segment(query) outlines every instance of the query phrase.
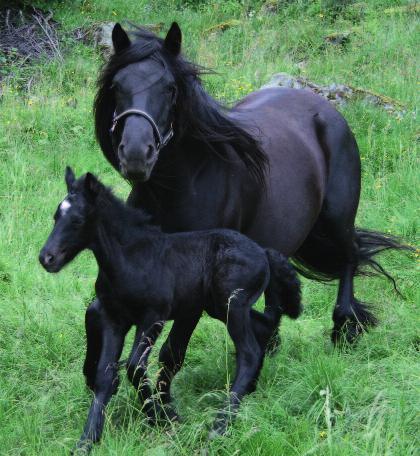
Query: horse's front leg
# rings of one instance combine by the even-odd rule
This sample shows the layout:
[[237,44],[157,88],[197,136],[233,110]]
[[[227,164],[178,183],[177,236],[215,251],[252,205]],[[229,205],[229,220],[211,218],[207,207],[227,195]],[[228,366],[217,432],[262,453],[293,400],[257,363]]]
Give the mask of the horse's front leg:
[[83,432],[76,449],[83,449],[84,452],[89,452],[92,444],[99,441],[102,433],[105,416],[105,408],[113,394],[117,391],[118,385],[118,363],[121,353],[123,347],[124,339],[129,327],[125,325],[118,324],[108,318],[105,312],[102,310],[101,329],[102,334],[101,341],[101,351],[92,388],[94,392],[94,396]]
[[86,310],[85,319],[86,341],[87,345],[85,362],[83,368],[83,373],[85,377],[87,386],[93,391],[94,387],[97,369],[102,349],[103,327],[103,310],[102,305],[98,298],[95,298]]

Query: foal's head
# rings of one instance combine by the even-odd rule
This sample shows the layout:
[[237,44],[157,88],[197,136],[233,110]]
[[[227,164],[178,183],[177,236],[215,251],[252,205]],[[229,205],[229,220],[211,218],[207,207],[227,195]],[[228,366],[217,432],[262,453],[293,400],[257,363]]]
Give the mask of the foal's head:
[[60,203],[55,213],[54,218],[55,223],[52,231],[40,253],[39,259],[43,267],[49,272],[58,272],[80,252],[86,248],[92,240],[96,210],[96,202],[98,195],[106,188],[97,179],[94,175],[88,173],[76,180],[74,173],[68,166],[65,172],[65,180],[67,187],[68,193],[64,200]]

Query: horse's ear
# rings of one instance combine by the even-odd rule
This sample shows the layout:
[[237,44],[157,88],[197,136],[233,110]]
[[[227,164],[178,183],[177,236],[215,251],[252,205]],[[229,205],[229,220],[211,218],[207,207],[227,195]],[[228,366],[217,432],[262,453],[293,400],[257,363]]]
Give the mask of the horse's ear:
[[71,188],[76,179],[73,170],[68,166],[66,166],[65,173],[65,180],[67,187],[67,188],[69,192]]
[[87,195],[93,199],[95,199],[98,195],[101,189],[102,185],[99,181],[94,175],[89,172],[86,175],[84,182],[84,187],[87,194]]
[[179,25],[175,22],[173,22],[165,38],[164,42],[164,46],[173,56],[178,56],[181,50],[182,37],[182,33]]
[[117,54],[130,46],[131,42],[127,34],[119,23],[116,23],[112,31],[112,40],[114,49]]

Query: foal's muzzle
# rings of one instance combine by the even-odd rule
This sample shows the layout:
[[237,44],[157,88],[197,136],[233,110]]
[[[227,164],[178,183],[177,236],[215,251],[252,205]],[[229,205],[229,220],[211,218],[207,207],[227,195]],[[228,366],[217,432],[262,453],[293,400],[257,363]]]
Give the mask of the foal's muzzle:
[[43,248],[40,253],[39,260],[41,264],[47,272],[54,273],[59,272],[65,263],[66,255],[66,251],[62,250],[55,252],[49,249]]

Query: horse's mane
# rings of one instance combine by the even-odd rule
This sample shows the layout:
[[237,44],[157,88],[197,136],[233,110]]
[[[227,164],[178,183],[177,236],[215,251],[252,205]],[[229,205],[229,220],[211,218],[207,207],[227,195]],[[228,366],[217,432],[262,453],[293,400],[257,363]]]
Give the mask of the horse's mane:
[[268,161],[257,139],[245,130],[243,125],[228,116],[229,108],[222,105],[207,94],[201,84],[200,75],[205,72],[203,68],[186,60],[183,56],[173,57],[163,46],[163,40],[149,31],[137,26],[132,34],[135,39],[127,49],[119,53],[113,54],[103,68],[98,81],[98,90],[94,104],[96,137],[106,157],[114,167],[118,169],[118,163],[116,155],[113,150],[109,129],[115,108],[115,100],[111,86],[113,77],[121,68],[149,57],[153,57],[164,61],[171,71],[177,83],[179,102],[176,106],[175,119],[175,140],[183,138],[189,140],[202,150],[203,148],[227,160],[226,150],[229,145],[245,165],[253,177],[260,183],[264,185],[265,179],[265,173]]

